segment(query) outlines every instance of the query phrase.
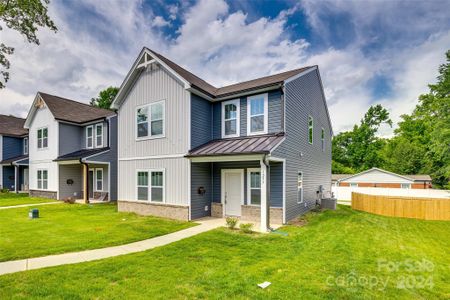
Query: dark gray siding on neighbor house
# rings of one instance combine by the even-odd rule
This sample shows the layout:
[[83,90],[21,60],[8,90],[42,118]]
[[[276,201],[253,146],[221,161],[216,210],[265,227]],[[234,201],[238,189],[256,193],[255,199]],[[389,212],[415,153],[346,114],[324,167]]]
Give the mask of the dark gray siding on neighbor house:
[[[320,81],[317,70],[309,73],[285,84],[286,121],[286,139],[274,152],[273,156],[286,158],[286,222],[305,212],[313,208],[317,197],[316,192],[321,184],[326,192],[331,191],[331,125],[328,118]],[[298,196],[297,189],[298,171],[303,172],[304,203],[297,203]],[[312,145],[308,143],[308,116],[312,116],[314,121],[314,132],[313,136],[314,140]],[[325,129],[325,151],[323,152],[321,146],[321,128]]]
[[[118,162],[118,151],[117,153],[118,145],[118,131],[117,116],[115,116],[110,118],[109,133],[110,142],[109,144],[110,150],[106,152],[93,156],[87,159],[87,161],[106,162],[110,162],[110,175],[109,182],[110,192],[109,199],[115,201],[117,200],[118,174],[118,168],[117,170]],[[104,133],[108,133],[107,132],[104,125]],[[106,144],[106,138],[104,142]]]
[[[268,133],[277,133],[283,131],[283,113],[282,94],[280,89],[268,92]],[[222,107],[222,102],[213,103],[213,138],[218,139],[222,138],[221,125],[222,117],[221,113]],[[240,97],[240,136],[247,136],[247,97]]]
[[[222,169],[244,169],[244,204],[247,204],[247,168],[260,168],[260,161],[242,161],[240,162],[220,162],[212,163],[213,189],[213,197],[211,201],[221,203],[221,173]],[[273,207],[282,207],[282,186],[283,182],[282,171],[282,164],[276,163],[270,163],[273,164],[273,169],[271,169],[270,184],[271,182],[270,195],[271,193],[270,205]]]
[[59,156],[60,156],[77,151],[81,149],[85,146],[82,139],[83,133],[83,127],[63,123],[59,122]]
[[[191,219],[196,219],[207,216],[211,216],[211,206],[213,190],[212,187],[212,182],[211,163],[191,163]],[[198,191],[199,187],[204,187],[206,191],[203,195],[199,194]],[[207,209],[205,210],[206,205]]]
[[205,99],[191,93],[191,149],[192,149],[208,142],[212,139],[213,135],[212,122],[212,103]]
[[23,138],[11,137],[7,136],[3,136],[3,160],[23,155]]

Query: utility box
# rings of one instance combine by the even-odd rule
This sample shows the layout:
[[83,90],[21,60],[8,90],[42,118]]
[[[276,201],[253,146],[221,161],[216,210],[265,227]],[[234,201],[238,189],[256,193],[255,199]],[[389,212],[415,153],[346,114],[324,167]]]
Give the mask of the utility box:
[[323,198],[325,199],[321,199],[321,208],[326,209],[330,209],[335,210],[336,208],[337,199],[335,198]]
[[29,217],[30,219],[34,219],[39,218],[39,210],[35,208],[36,209],[31,209],[29,212]]

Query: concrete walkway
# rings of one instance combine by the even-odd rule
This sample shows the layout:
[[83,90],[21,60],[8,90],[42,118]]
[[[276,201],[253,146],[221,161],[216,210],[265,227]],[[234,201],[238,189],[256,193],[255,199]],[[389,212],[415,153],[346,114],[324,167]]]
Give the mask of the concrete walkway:
[[25,204],[12,206],[8,206],[0,207],[0,210],[4,209],[19,208],[24,207],[37,206],[44,205],[55,204],[59,204],[63,202],[46,202],[44,203],[27,204]]
[[225,220],[216,218],[206,218],[201,220],[196,221],[199,225],[162,236],[157,237],[128,244],[100,249],[89,250],[78,252],[68,253],[35,258],[3,262],[0,263],[0,275],[17,272],[54,266],[84,262],[102,259],[121,255],[139,252],[162,246],[202,233],[225,225]]

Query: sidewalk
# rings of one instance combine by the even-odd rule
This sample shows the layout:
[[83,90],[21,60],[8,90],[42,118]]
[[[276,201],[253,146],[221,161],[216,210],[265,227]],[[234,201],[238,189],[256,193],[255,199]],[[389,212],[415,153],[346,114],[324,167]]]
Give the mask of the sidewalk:
[[162,246],[199,234],[225,225],[224,219],[210,218],[206,218],[195,222],[200,223],[200,225],[165,235],[145,240],[123,245],[105,248],[47,256],[13,261],[0,262],[0,275],[17,272],[54,266],[84,262],[102,259],[121,255],[145,251],[157,247]]
[[0,207],[0,210],[5,209],[18,208],[25,207],[36,206],[45,205],[54,204],[58,204],[63,203],[59,201],[57,202],[48,202],[42,203],[28,204],[24,204],[12,206],[8,206]]

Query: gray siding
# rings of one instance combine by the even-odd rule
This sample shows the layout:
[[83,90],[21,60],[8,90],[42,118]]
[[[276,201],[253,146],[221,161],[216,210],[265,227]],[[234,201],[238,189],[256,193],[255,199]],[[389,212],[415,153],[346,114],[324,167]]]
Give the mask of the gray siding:
[[63,123],[59,123],[59,151],[58,156],[64,155],[70,153],[77,151],[81,149],[85,146],[82,142],[83,131],[83,127]]
[[212,103],[205,99],[191,93],[191,149],[192,149],[208,142],[213,138],[212,119]]
[[[108,132],[109,140],[109,144],[110,150],[106,152],[92,157],[88,159],[89,161],[106,162],[110,162],[110,176],[109,180],[110,192],[109,199],[115,202],[118,198],[118,159],[117,161],[118,153],[118,120],[117,115],[109,119],[109,134]],[[106,134],[108,129],[104,129]]]
[[[283,131],[283,113],[282,94],[280,89],[268,92],[268,133],[277,133]],[[213,104],[213,139],[221,139],[221,118],[222,102],[217,102]],[[247,97],[240,97],[240,136],[247,136]]]
[[[211,209],[212,195],[213,193],[211,173],[212,169],[212,163],[192,163],[191,166],[191,219],[196,219],[207,216],[211,216]],[[205,187],[206,193],[201,196],[198,192],[198,187]],[[204,209],[207,205],[207,210]]]
[[[331,191],[331,125],[328,119],[318,72],[314,71],[285,84],[286,121],[286,139],[275,151],[274,156],[286,158],[286,222],[305,212],[313,208],[316,200],[316,192],[321,184],[326,191]],[[304,203],[297,204],[297,175],[299,171],[303,172]],[[314,141],[313,145],[308,143],[308,117],[310,114],[314,120]],[[322,126],[325,130],[325,135],[326,147],[325,152],[322,152],[321,145],[321,130]]]
[[[221,202],[221,169],[244,169],[244,204],[247,204],[247,168],[260,168],[260,161],[243,161],[241,162],[221,162],[213,163],[212,169],[213,183],[213,202]],[[282,186],[283,182],[282,171],[282,164],[278,163],[271,163],[272,169],[270,170],[271,174],[270,187],[270,205],[273,207],[282,207]]]
[[7,136],[3,136],[3,160],[23,155],[23,138],[11,137]]
[[[75,164],[73,165],[59,165],[59,199],[62,200],[69,197],[82,198],[82,187],[83,183],[82,170],[82,164]],[[71,185],[67,184],[67,179],[73,179],[73,184]]]

